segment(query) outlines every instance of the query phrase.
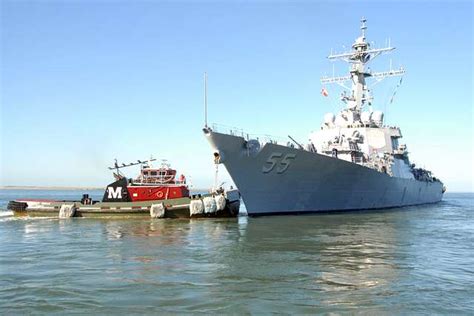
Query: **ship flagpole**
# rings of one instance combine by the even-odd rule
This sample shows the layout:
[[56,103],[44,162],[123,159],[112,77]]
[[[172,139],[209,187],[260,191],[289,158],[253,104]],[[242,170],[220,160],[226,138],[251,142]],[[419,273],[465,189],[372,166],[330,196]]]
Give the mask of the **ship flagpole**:
[[205,117],[205,125],[206,129],[208,127],[207,112],[207,72],[205,72],[204,75],[204,99]]

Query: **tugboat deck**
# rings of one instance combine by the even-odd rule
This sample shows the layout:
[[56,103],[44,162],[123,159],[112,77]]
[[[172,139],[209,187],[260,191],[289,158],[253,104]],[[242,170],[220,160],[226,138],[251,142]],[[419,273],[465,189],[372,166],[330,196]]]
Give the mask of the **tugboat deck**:
[[[71,204],[75,205],[75,212],[74,217],[123,217],[127,218],[134,217],[150,217],[150,210],[154,204],[163,203],[165,210],[164,218],[187,218],[224,217],[233,217],[237,216],[239,209],[240,201],[232,201],[226,200],[226,204],[224,210],[217,210],[211,213],[201,212],[203,213],[190,215],[190,203],[199,199],[194,199],[186,197],[177,199],[136,202],[103,202],[95,201],[90,204],[84,204],[78,201],[69,201],[65,200],[61,201],[29,200],[21,200],[11,201],[9,205],[9,209],[13,210],[16,216],[47,217],[58,217],[60,212],[61,206]],[[214,197],[210,194],[199,197],[202,199],[209,197]]]

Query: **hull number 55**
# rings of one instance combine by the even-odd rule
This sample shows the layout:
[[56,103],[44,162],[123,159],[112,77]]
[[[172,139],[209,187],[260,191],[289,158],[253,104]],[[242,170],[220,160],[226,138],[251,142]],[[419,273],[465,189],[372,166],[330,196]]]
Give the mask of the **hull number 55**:
[[269,173],[276,168],[276,173],[280,174],[284,173],[289,167],[291,163],[295,158],[296,154],[291,153],[284,156],[283,157],[283,153],[273,152],[266,161],[263,167],[262,168],[262,172],[265,173]]

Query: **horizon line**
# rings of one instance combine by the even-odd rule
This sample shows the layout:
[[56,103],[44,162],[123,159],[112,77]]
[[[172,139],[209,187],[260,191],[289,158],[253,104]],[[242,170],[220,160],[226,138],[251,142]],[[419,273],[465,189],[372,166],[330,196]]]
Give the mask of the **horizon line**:
[[[6,185],[4,186],[0,186],[0,190],[72,190],[70,191],[77,190],[104,190],[107,186],[100,187],[92,186],[87,186],[83,187],[77,186],[46,186],[24,185]],[[202,188],[190,188],[190,191],[206,191],[210,189],[208,188],[206,189]]]
[[[22,186],[8,185],[0,186],[0,190],[72,190],[70,191],[77,190],[103,190],[106,186],[102,187],[88,186],[84,187],[74,186],[42,186],[26,185]],[[190,188],[190,191],[208,191],[210,188]],[[474,193],[474,191],[447,191],[447,193]]]

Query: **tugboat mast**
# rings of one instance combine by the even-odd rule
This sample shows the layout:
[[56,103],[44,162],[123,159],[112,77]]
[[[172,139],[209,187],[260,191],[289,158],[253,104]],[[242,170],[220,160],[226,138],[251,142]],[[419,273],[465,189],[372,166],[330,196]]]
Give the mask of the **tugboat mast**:
[[[338,54],[330,54],[327,58],[331,60],[342,60],[351,64],[349,73],[349,76],[331,77],[325,77],[321,78],[321,84],[328,84],[336,83],[352,92],[348,97],[344,92],[341,97],[342,101],[347,104],[346,111],[353,116],[353,121],[359,121],[361,111],[366,103],[371,103],[372,98],[366,82],[366,78],[374,78],[378,82],[388,77],[404,75],[405,71],[403,68],[381,72],[376,72],[366,71],[366,64],[380,55],[394,50],[396,48],[390,46],[390,42],[388,47],[372,49],[366,39],[367,21],[364,17],[361,20],[361,36],[356,39],[352,46],[352,51]],[[352,86],[350,89],[342,83],[352,81]]]

